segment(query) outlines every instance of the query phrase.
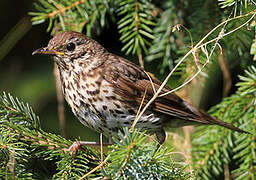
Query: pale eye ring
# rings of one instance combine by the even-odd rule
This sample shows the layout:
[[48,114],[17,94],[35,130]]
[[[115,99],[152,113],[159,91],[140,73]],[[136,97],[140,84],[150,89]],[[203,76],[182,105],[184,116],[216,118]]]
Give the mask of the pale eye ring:
[[72,42],[71,42],[66,45],[66,49],[69,51],[74,51],[76,47],[76,45]]

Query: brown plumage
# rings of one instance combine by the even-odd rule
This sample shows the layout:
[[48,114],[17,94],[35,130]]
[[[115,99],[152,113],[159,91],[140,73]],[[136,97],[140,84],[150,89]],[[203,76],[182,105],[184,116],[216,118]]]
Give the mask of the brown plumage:
[[[157,91],[162,84],[152,76],[150,82],[149,76],[140,67],[125,59],[116,55],[110,53],[103,48],[100,44],[80,33],[74,32],[63,32],[53,37],[50,41],[47,47],[36,50],[32,54],[45,54],[52,55],[59,68],[63,91],[65,97],[73,112],[83,124],[107,136],[115,135],[120,128],[124,126],[131,126],[136,115],[145,93],[143,104],[144,105],[154,96],[154,89]],[[152,103],[135,126],[156,134],[160,145],[165,141],[165,129],[172,127],[173,128],[188,125],[198,124],[205,125],[218,125],[240,132],[244,131],[230,124],[212,117],[190,105],[174,93],[159,97]],[[162,90],[161,94],[171,90],[166,86]]]

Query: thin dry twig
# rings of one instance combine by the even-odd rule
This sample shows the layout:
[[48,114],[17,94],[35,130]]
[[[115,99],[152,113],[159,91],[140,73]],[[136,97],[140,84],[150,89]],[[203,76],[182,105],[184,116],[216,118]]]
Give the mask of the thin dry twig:
[[152,88],[154,92],[155,93],[156,93],[155,86],[154,86],[151,76],[147,73],[149,72],[144,71],[148,78],[149,78]]
[[136,117],[140,114],[140,111],[142,107],[144,101],[147,91],[148,86],[147,88],[146,86],[146,89],[143,95],[143,97],[138,110],[134,121],[133,122],[132,126],[130,127],[129,132],[132,132],[136,124],[139,119],[139,118]]
[[103,162],[103,135],[104,134],[100,133],[100,152],[101,158],[101,162]]
[[[243,15],[228,19],[225,21],[221,23],[214,28],[201,39],[192,49],[185,54],[185,55],[177,64],[167,76],[163,82],[160,87],[154,95],[144,107],[140,113],[135,119],[134,122],[137,122],[141,117],[146,110],[155,99],[159,96],[159,97],[164,96],[168,94],[172,93],[177,90],[183,87],[193,80],[204,68],[207,64],[207,62],[204,64],[202,68],[197,71],[191,78],[180,86],[166,93],[159,95],[171,76],[180,65],[194,50],[195,49],[202,48],[200,47],[205,46],[208,44],[212,42],[215,42],[215,45],[213,46],[217,46],[218,41],[222,38],[239,29],[243,27],[249,23],[255,16],[256,14],[256,10],[244,15]],[[207,43],[203,43],[206,38],[208,37],[220,27],[226,24],[230,21],[241,18],[249,16],[249,15],[253,14],[247,21],[238,27],[227,33],[224,33],[224,34],[221,32],[218,37],[206,42]],[[211,55],[214,49],[212,49],[212,50],[209,57],[211,57]]]
[[[214,47],[211,51],[210,55],[207,56],[210,58],[213,52],[213,51],[218,44],[219,47],[219,43],[218,42],[221,38],[226,36],[235,31],[245,26],[254,18],[256,14],[256,10],[247,14],[235,17],[227,20],[223,22],[217,26],[212,30],[198,43],[196,45],[194,48],[200,48],[204,47],[209,44],[213,42],[215,42]],[[203,41],[211,34],[217,29],[228,22],[236,19],[249,16],[249,15],[253,14],[247,21],[238,27],[227,33],[224,33],[224,35],[222,30],[218,37],[208,41],[206,43],[202,44]],[[208,62],[206,62],[200,70],[193,76],[187,81],[180,86],[166,93],[159,95],[159,97],[161,97],[169,94],[174,92],[183,87],[193,80],[202,70],[206,66]],[[161,90],[166,84],[168,80],[173,73],[182,62],[192,53],[193,49],[191,49],[178,63],[167,76],[163,83],[164,84],[162,88],[160,86]]]
[[[199,71],[200,69],[200,62],[198,56],[199,58],[199,50],[197,49],[196,51],[192,51],[193,58],[198,69]],[[194,48],[194,50],[195,50],[195,49]]]

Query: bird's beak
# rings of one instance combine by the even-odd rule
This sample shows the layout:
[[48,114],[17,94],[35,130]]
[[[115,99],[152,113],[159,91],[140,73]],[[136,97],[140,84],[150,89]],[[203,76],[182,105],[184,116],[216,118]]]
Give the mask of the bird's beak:
[[52,49],[48,49],[48,47],[42,47],[44,48],[40,48],[36,50],[32,53],[32,55],[39,54],[54,55],[64,55],[65,53],[64,52],[60,52]]

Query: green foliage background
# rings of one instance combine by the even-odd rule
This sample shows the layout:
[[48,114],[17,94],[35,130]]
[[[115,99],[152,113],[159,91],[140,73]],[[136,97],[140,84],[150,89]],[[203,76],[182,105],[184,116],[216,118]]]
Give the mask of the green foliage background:
[[[73,30],[84,33],[100,42],[110,51],[121,55],[142,66],[162,81],[184,55],[211,30],[223,21],[233,17],[244,16],[229,22],[212,33],[204,42],[208,41],[219,36],[221,31],[228,32],[246,22],[255,12],[255,2],[250,0],[225,0],[217,2],[212,0],[178,1],[122,0],[115,1],[109,0],[41,0],[33,1],[1,2],[0,10],[2,27],[0,31],[0,91],[10,92],[14,96],[20,98],[31,105],[36,113],[28,106],[6,94],[2,94],[0,100],[0,131],[1,163],[0,176],[6,179],[15,177],[28,179],[47,178],[79,178],[97,166],[100,162],[100,153],[97,149],[85,148],[73,156],[67,153],[67,149],[76,138],[98,141],[97,133],[82,126],[71,113],[68,106],[65,110],[66,120],[65,139],[61,133],[58,123],[55,84],[53,73],[53,64],[50,58],[44,57],[31,57],[32,50],[46,45],[52,35],[60,31]],[[251,135],[235,133],[220,127],[197,127],[192,134],[191,163],[183,162],[184,158],[168,155],[178,150],[171,138],[163,147],[155,152],[156,144],[147,142],[143,133],[136,131],[132,135],[125,130],[126,134],[120,134],[122,142],[117,141],[117,145],[111,148],[116,151],[105,151],[108,163],[102,170],[98,169],[90,175],[91,178],[104,177],[125,179],[130,178],[172,179],[176,178],[185,179],[193,178],[202,179],[255,179],[256,163],[255,131],[256,107],[256,72],[254,59],[256,55],[255,34],[255,18],[246,25],[227,36],[221,38],[206,67],[189,85],[182,89],[195,104],[207,110],[214,105],[210,110],[210,114],[226,121],[231,122],[243,129],[252,133]],[[173,89],[188,80],[207,61],[206,56],[200,48],[193,56],[189,55],[167,82]],[[224,62],[228,68],[229,80],[225,79],[224,71],[220,64]],[[206,46],[204,50],[210,51],[217,44],[213,42]],[[176,129],[180,136],[184,135],[182,129]],[[13,14],[13,9],[17,6],[21,7]],[[194,170],[194,176],[190,172],[192,165]],[[232,85],[227,89],[226,82]],[[40,116],[40,124],[38,118],[35,114]]]

